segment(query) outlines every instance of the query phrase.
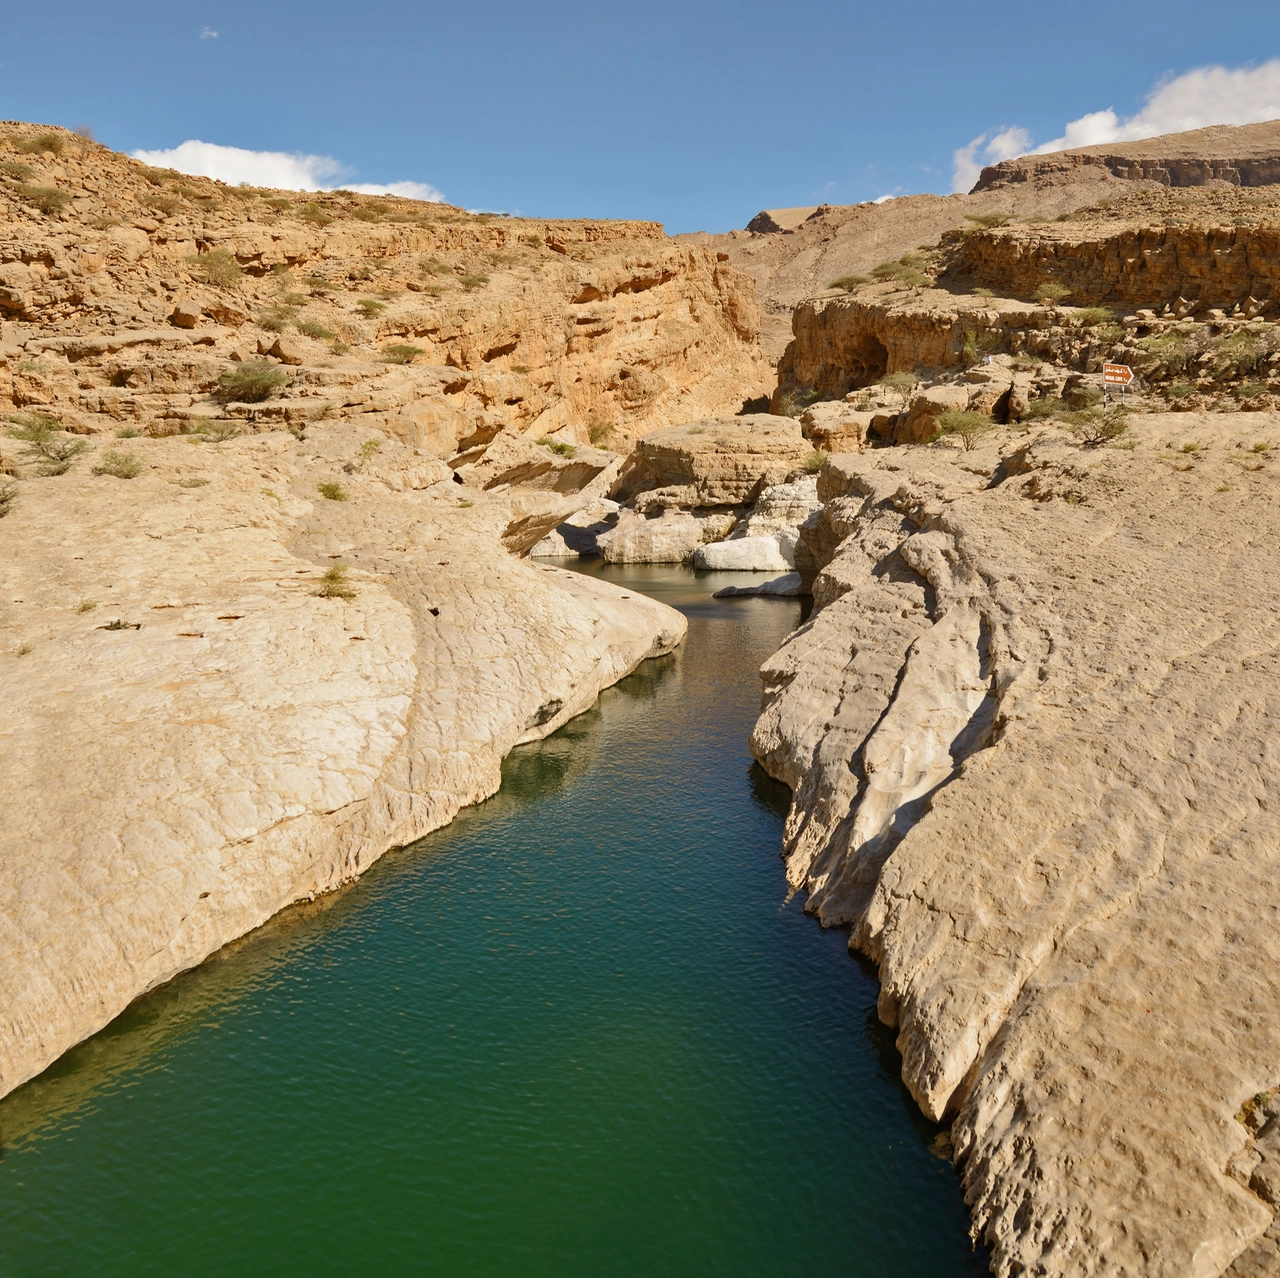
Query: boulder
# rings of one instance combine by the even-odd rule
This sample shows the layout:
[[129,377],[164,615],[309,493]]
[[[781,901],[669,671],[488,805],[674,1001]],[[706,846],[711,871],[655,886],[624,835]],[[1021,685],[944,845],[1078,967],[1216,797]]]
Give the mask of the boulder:
[[968,409],[970,397],[969,388],[963,385],[944,385],[928,387],[913,398],[908,413],[894,426],[893,439],[894,444],[919,444],[928,442],[937,432],[937,418],[943,413],[949,411],[964,411]]
[[688,512],[671,509],[664,510],[659,517],[650,518],[631,510],[620,511],[616,528],[596,538],[599,549],[605,561],[615,563],[686,563],[692,560],[694,552],[705,543],[704,533],[711,536],[722,535],[731,524],[732,516],[714,516],[698,518]]
[[276,339],[270,348],[269,353],[287,365],[297,366],[306,363],[306,351],[302,344],[290,338],[281,336]]
[[794,597],[810,594],[809,588],[805,585],[799,572],[789,572],[781,576],[747,586],[730,586],[714,592],[713,598],[724,598],[758,596],[763,597]]
[[762,414],[733,417],[708,418],[654,431],[642,437],[624,464],[611,496],[645,509],[688,508],[737,505],[753,501],[765,487],[783,481],[812,451],[812,444],[804,438],[799,422],[787,417]]
[[178,299],[169,317],[169,322],[176,327],[187,329],[195,328],[202,316],[202,310],[199,303],[189,299]]
[[828,453],[861,452],[874,416],[873,412],[857,410],[845,402],[824,401],[810,406],[800,417],[802,433],[814,446]]
[[721,571],[784,571],[795,568],[795,548],[798,537],[794,528],[777,532],[731,539],[700,546],[693,553],[693,564],[696,568]]
[[454,455],[460,436],[468,429],[465,417],[442,397],[419,400],[401,407],[389,421],[389,430],[393,437],[410,446],[416,452],[444,459]]
[[470,450],[451,462],[457,475],[470,487],[492,489],[504,485],[517,485],[527,488],[565,493],[579,492],[618,460],[615,455],[587,446],[563,446],[565,452],[535,441],[513,430],[503,430],[486,445]]

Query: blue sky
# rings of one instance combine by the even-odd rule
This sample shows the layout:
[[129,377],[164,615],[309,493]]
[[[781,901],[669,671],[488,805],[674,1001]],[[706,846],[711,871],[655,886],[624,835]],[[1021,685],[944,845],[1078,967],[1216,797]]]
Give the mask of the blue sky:
[[[1255,69],[1280,55],[1280,5],[1240,0],[1214,21],[1206,5],[1175,1],[1067,5],[825,2],[592,4],[561,0],[538,4],[280,3],[227,0],[19,5],[9,2],[0,36],[0,116],[91,128],[116,150],[168,150],[189,139],[252,150],[332,157],[343,169],[324,184],[426,183],[455,204],[542,216],[644,217],[675,231],[740,227],[761,207],[854,202],[888,194],[951,190],[957,151],[979,139],[973,163],[1063,137],[1068,123],[1111,109],[1103,138],[1241,110],[1255,117],[1280,116],[1280,67]],[[1212,64],[1255,71],[1252,79],[1177,83],[1153,115],[1143,104],[1161,83]]]

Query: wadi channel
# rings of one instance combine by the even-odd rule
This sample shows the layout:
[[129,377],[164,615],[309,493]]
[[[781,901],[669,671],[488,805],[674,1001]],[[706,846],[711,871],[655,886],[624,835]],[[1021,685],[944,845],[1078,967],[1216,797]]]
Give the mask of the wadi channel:
[[[141,1224],[150,1191],[218,1138],[176,1139],[183,1116],[227,1113],[228,1148],[261,1174],[251,1203],[221,1154],[209,1210],[186,1218],[224,1273],[233,1221],[296,1257],[309,1246],[281,1214],[298,1166],[319,1168],[320,1149],[251,1135],[296,1120],[354,1150],[359,1131],[385,1133],[349,1165],[385,1229],[351,1219],[315,1261],[428,1255],[456,1272],[521,1252],[549,1273],[629,1236],[654,1268],[771,1271],[838,1253],[859,1273],[1280,1275],[1280,1024],[1274,804],[1280,509],[1280,123],[1001,164],[968,195],[761,214],[745,232],[669,239],[657,224],[524,220],[387,197],[259,191],[149,168],[60,129],[0,125],[0,674],[6,819],[0,837],[0,1113],[21,1263],[59,1236],[69,1266],[84,1260],[58,1201],[152,1241],[147,1263],[170,1268],[180,1224]],[[305,1195],[313,1221],[343,1219],[337,1182]],[[1105,363],[1135,371],[1123,405],[1105,397]],[[487,1230],[455,1230],[497,1186]]]

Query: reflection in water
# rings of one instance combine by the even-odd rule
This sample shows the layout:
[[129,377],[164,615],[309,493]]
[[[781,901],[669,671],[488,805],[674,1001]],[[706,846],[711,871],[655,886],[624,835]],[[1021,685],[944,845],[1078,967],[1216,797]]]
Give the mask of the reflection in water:
[[294,909],[148,997],[0,1105],[0,1267],[6,1274],[184,1275],[400,1273],[561,1275],[606,1273],[770,1275],[828,1270],[834,1257],[853,1276],[979,1275],[952,1168],[929,1151],[936,1132],[904,1098],[891,1036],[875,1021],[875,977],[849,960],[844,935],[822,931],[788,895],[778,851],[788,792],[753,765],[744,745],[759,706],[758,666],[799,619],[795,601],[708,599],[717,583],[677,569],[592,570],[680,606],[690,618],[689,643],[602,694],[599,705],[546,740],[511,753],[500,793],[414,846],[391,852],[348,889]]

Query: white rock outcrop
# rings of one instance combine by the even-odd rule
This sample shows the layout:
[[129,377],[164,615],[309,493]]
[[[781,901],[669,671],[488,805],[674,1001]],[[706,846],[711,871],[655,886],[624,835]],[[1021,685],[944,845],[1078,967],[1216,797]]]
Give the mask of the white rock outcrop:
[[832,458],[819,479],[824,512],[805,532],[823,555],[812,616],[764,666],[765,707],[751,740],[756,758],[795,792],[784,835],[788,876],[825,924],[848,925],[852,943],[880,966],[880,1019],[897,1028],[905,1082],[927,1115],[950,1122],[966,1199],[998,1275],[1251,1275],[1277,1272],[1280,1232],[1253,1147],[1252,1099],[1280,1086],[1280,1013],[1274,977],[1280,962],[1280,830],[1273,755],[1280,736],[1280,577],[1271,548],[1280,538],[1276,415],[1251,414],[1245,438],[1238,417],[1181,415],[1136,417],[1125,448],[1088,448],[1052,430],[972,450],[899,448]]
[[[409,448],[384,439],[370,462],[357,429],[341,422],[309,431],[304,444],[282,431],[200,446],[185,438],[128,440],[142,472],[130,480],[94,473],[83,459],[66,475],[25,480],[0,528],[0,692],[6,709],[0,756],[6,815],[0,831],[0,1095],[14,1088],[117,1015],[128,1003],[289,905],[352,879],[390,847],[413,841],[497,789],[501,759],[515,744],[540,738],[592,704],[600,689],[681,640],[686,623],[673,609],[592,578],[515,558],[504,549],[563,521],[570,498],[554,493],[485,493],[445,480],[424,488],[403,481],[423,466]],[[323,573],[338,564],[351,576],[326,587]]]

